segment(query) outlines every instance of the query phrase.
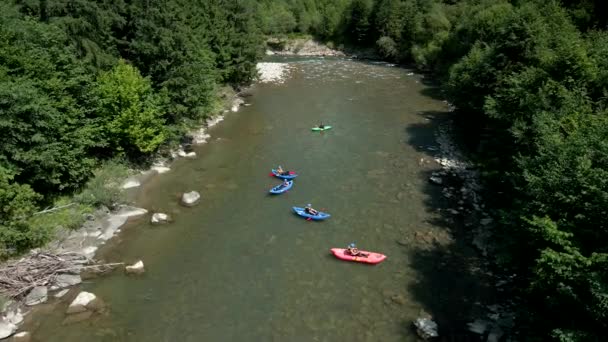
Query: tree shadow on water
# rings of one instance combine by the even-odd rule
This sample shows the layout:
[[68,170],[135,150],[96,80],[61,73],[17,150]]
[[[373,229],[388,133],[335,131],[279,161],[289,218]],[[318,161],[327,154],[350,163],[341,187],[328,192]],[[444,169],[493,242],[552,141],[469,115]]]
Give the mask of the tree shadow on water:
[[433,173],[442,170],[441,166],[433,160],[439,154],[435,134],[439,125],[446,120],[450,120],[451,113],[447,112],[424,112],[418,113],[428,119],[425,123],[412,124],[405,128],[405,142],[425,156],[421,159],[419,176],[423,180],[424,206],[429,214],[424,227],[418,230],[407,232],[408,249],[410,265],[418,275],[418,281],[408,286],[407,290],[433,318],[439,327],[439,341],[480,341],[481,336],[468,331],[467,323],[472,322],[474,317],[480,317],[484,312],[484,303],[491,303],[494,294],[482,260],[475,249],[471,245],[472,234],[464,223],[469,220],[472,212],[465,202],[461,202],[459,197],[462,181],[449,173],[441,176],[441,184],[434,184],[428,180]]

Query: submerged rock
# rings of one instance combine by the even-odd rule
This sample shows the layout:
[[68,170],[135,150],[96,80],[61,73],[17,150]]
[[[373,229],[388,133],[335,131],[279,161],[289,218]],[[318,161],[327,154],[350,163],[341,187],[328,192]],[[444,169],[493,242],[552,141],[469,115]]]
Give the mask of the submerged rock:
[[167,223],[171,220],[170,219],[169,215],[162,213],[155,213],[152,215],[151,222],[153,224],[160,224]]
[[429,318],[417,318],[414,322],[414,326],[416,327],[418,335],[425,340],[439,336],[438,331],[438,325],[434,321]]
[[136,264],[126,266],[125,269],[125,271],[129,274],[140,274],[145,272],[144,265],[143,261],[140,260],[135,263]]
[[195,191],[191,191],[191,192],[184,193],[182,196],[182,200],[181,201],[183,205],[188,206],[192,206],[196,204],[200,199],[200,197],[201,197],[199,193]]
[[32,289],[26,297],[25,300],[25,304],[29,306],[31,306],[43,303],[47,301],[47,298],[48,290],[46,286],[37,286]]
[[12,336],[11,342],[30,342],[31,340],[31,335],[30,333],[26,331],[22,331]]

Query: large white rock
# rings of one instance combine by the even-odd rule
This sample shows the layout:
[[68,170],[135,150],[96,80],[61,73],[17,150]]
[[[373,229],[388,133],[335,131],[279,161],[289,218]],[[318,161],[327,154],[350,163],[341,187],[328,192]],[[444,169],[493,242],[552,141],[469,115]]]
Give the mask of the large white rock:
[[171,220],[170,219],[169,215],[162,213],[155,213],[152,215],[151,222],[153,224],[160,224],[167,223]]
[[179,150],[177,154],[181,157],[192,158],[196,157],[196,153],[194,152],[186,152],[182,150]]
[[46,286],[37,286],[32,289],[28,294],[25,299],[25,304],[29,306],[31,306],[46,302],[47,298],[48,290]]
[[159,174],[162,174],[170,171],[171,169],[168,167],[164,166],[160,166],[156,165],[158,166],[153,166],[152,165],[151,170],[155,171]]
[[130,274],[140,274],[145,272],[144,264],[143,261],[140,260],[135,263],[136,264],[126,266],[125,269],[126,272]]
[[123,189],[128,189],[138,187],[142,184],[137,180],[133,179],[129,179],[125,181],[122,186]]
[[200,199],[200,197],[201,197],[199,193],[195,191],[191,191],[191,192],[184,193],[182,196],[182,204],[188,206],[192,206],[196,204]]
[[54,281],[56,286],[59,288],[63,288],[71,286],[76,285],[82,282],[80,275],[65,274],[61,274],[57,276],[56,276]]
[[0,321],[0,339],[2,339],[6,338],[10,336],[17,330],[17,326],[16,325],[9,322],[4,321]]
[[78,313],[86,311],[89,309],[94,310],[100,307],[101,303],[93,293],[82,291],[77,296],[72,302],[69,306],[66,312],[68,314]]

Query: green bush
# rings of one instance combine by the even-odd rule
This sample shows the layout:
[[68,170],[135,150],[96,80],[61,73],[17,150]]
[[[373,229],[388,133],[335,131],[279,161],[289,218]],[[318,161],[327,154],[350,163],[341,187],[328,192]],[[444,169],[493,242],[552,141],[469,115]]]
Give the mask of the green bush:
[[125,179],[129,174],[128,168],[123,164],[117,161],[109,161],[94,172],[94,176],[87,182],[81,193],[75,196],[75,201],[83,205],[94,207],[101,205],[111,207],[118,203],[125,202],[124,193],[121,186]]

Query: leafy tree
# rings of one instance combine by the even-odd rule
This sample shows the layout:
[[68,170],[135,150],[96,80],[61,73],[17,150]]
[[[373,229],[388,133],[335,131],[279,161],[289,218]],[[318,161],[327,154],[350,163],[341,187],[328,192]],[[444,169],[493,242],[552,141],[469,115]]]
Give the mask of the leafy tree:
[[97,98],[97,114],[102,120],[104,139],[115,150],[131,153],[149,153],[154,151],[166,140],[166,131],[163,125],[162,99],[153,91],[149,80],[142,77],[136,69],[122,60],[111,71],[101,74],[98,79],[95,91]]

